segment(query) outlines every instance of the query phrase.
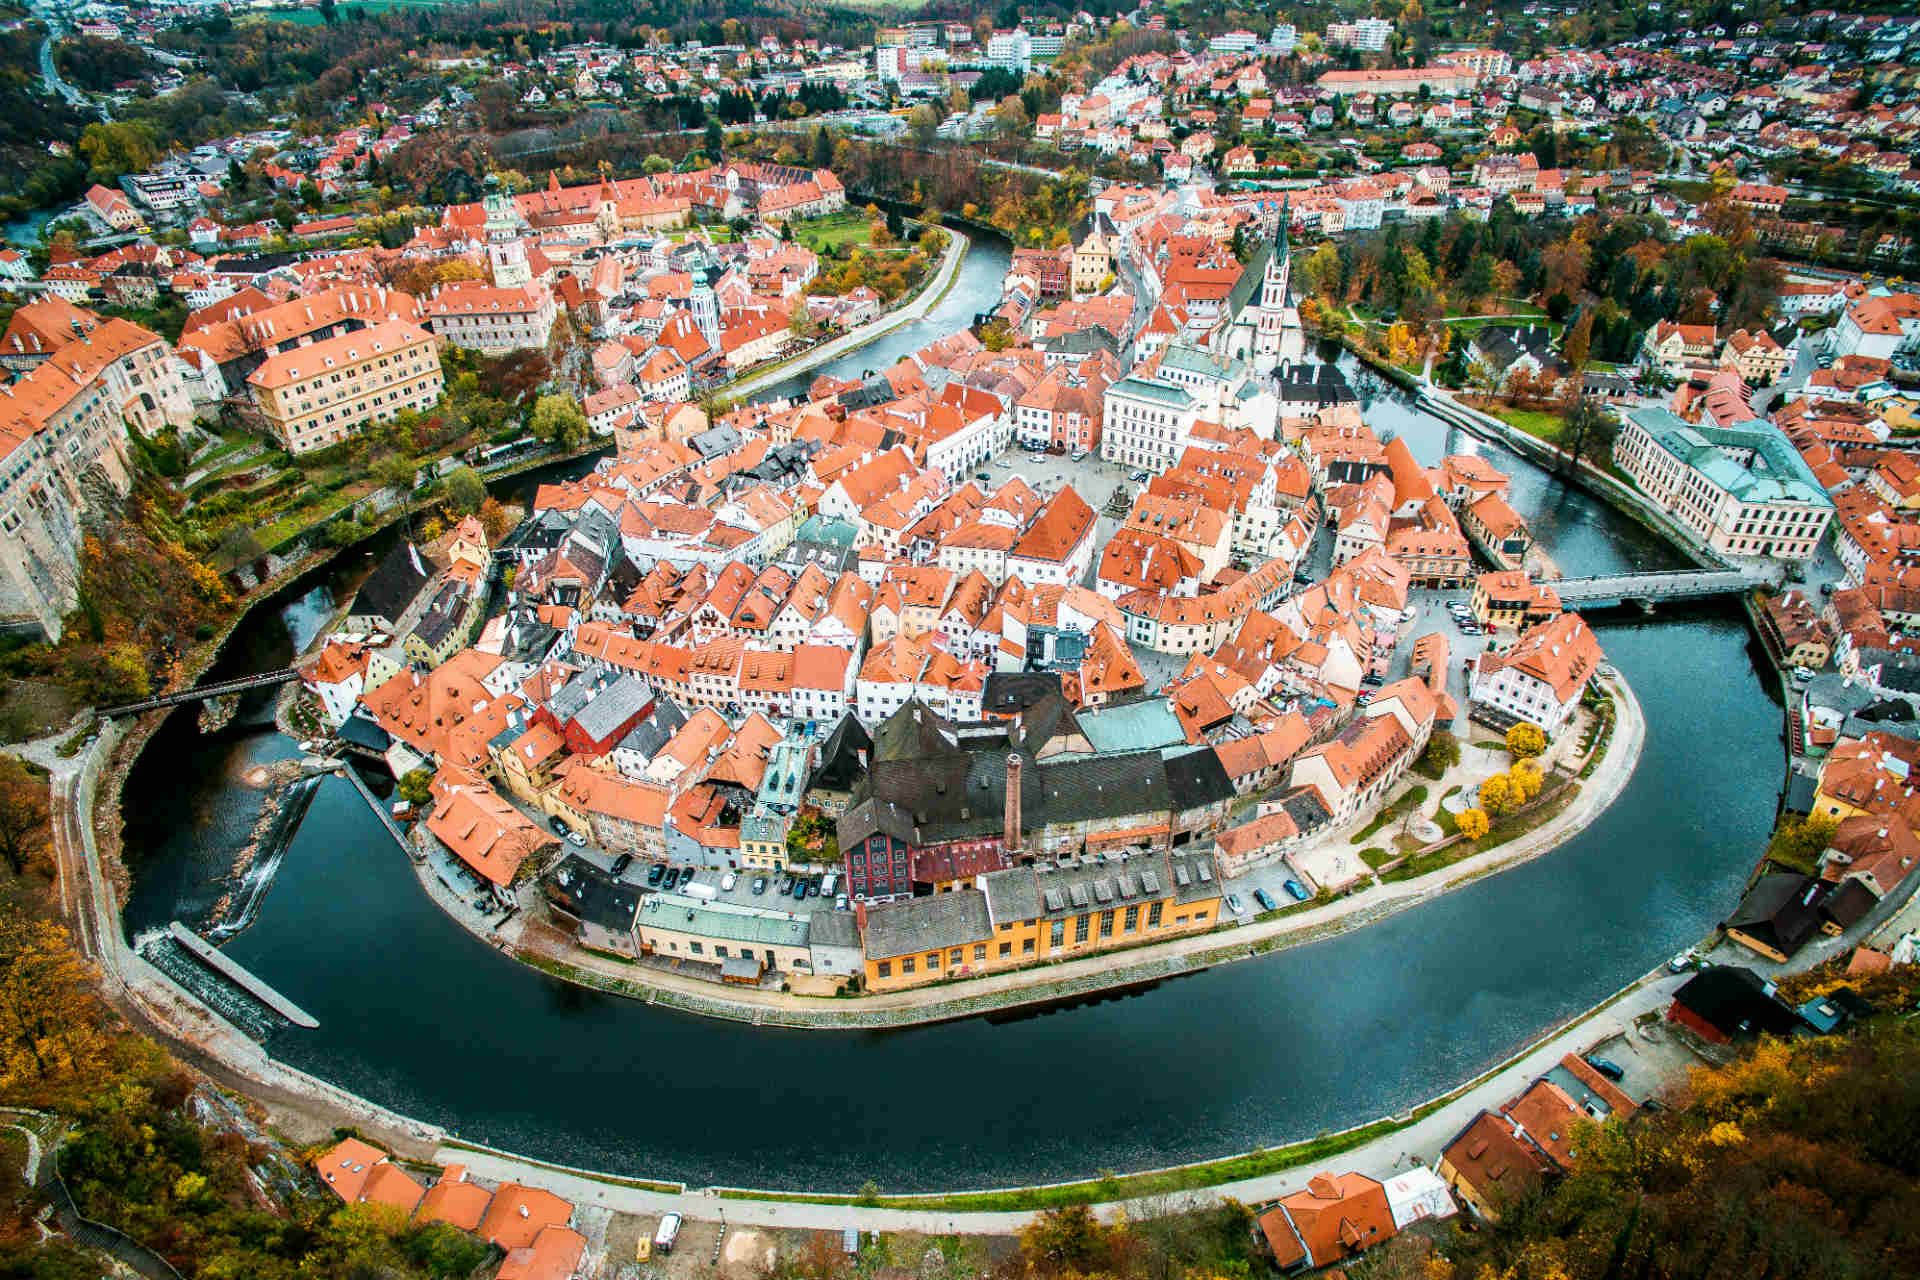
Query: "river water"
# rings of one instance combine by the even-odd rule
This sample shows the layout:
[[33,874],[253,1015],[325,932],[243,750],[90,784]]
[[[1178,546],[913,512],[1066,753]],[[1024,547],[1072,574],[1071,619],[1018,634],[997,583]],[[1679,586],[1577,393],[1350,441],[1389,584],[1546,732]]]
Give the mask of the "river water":
[[[1024,1183],[1166,1164],[1299,1139],[1397,1111],[1472,1076],[1556,1020],[1593,1004],[1708,930],[1731,903],[1772,816],[1781,770],[1779,712],[1765,695],[1739,614],[1697,612],[1597,622],[1602,644],[1640,696],[1650,724],[1642,762],[1621,800],[1561,850],[1349,935],[1078,1007],[890,1032],[805,1032],[757,1028],[670,1012],[573,987],[502,957],[446,919],[419,889],[410,865],[346,781],[324,779],[252,926],[225,949],[320,1020],[318,1031],[275,1031],[270,1049],[285,1061],[463,1136],[568,1164],[703,1183],[852,1190],[870,1179],[890,1191]],[[205,913],[262,803],[243,774],[295,749],[267,727],[245,721],[203,738],[190,711],[171,717],[131,778],[124,798],[135,888],[125,916],[130,934]],[[1373,424],[1402,434],[1423,462],[1455,449],[1484,453],[1515,477],[1514,500],[1570,575],[1677,563],[1677,557],[1637,525],[1500,448],[1450,431],[1370,378],[1357,377]],[[312,635],[363,568],[350,560],[292,588],[282,615],[262,611],[223,665],[237,670],[282,659]],[[996,291],[1006,249],[977,243],[939,331],[955,328]],[[905,332],[832,372],[881,367],[934,334]]]

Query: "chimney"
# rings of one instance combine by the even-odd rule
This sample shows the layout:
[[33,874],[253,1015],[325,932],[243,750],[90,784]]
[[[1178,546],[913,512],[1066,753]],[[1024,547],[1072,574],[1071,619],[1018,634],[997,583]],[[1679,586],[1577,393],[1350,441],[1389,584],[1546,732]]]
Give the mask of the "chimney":
[[1004,831],[1003,841],[1005,853],[1010,856],[1018,856],[1022,849],[1022,831],[1021,786],[1022,762],[1019,752],[1011,752],[1007,758],[1007,774]]

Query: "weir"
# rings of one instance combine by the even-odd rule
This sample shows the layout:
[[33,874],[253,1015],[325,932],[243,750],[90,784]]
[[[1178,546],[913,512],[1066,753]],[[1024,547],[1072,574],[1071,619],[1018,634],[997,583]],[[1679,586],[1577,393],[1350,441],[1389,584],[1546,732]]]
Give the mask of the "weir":
[[168,925],[169,934],[190,953],[294,1025],[308,1030],[320,1026],[318,1020],[214,947],[177,920]]

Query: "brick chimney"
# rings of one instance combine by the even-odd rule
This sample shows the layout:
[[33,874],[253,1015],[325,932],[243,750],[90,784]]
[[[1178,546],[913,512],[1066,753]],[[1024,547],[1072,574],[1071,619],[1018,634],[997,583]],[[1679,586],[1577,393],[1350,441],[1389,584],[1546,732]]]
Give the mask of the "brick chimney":
[[1018,751],[1008,754],[1003,846],[1005,854],[1011,859],[1018,856],[1022,849],[1022,829],[1021,786],[1022,760]]

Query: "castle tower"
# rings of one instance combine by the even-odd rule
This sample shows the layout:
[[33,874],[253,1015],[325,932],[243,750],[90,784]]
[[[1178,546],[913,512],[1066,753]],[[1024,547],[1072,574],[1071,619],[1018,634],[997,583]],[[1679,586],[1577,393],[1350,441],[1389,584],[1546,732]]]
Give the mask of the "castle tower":
[[521,287],[531,283],[532,274],[520,233],[520,219],[512,197],[502,192],[497,192],[485,198],[486,221],[485,228],[489,258],[494,284],[502,288]]
[[689,302],[694,322],[714,350],[719,351],[721,344],[721,332],[718,300],[712,286],[713,269],[702,252],[691,268],[691,282]]

